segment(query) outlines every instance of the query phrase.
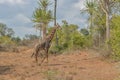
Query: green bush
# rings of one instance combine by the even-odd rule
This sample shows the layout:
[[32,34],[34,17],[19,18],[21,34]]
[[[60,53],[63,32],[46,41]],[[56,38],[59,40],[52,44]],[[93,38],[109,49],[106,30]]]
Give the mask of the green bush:
[[119,23],[120,19],[120,16],[114,16],[112,20],[112,22],[111,27],[112,25],[111,31],[111,35],[110,44],[112,49],[112,53],[114,58],[120,59],[120,21]]
[[57,33],[58,37],[58,41],[59,45],[57,47],[56,44],[56,38],[55,36],[52,42],[52,46],[50,50],[54,52],[62,52],[70,50],[74,50],[84,48],[89,47],[91,43],[91,42],[90,38],[91,40],[89,33],[88,35],[89,32],[85,29],[87,31],[87,35],[85,32],[85,35],[81,32],[78,30],[78,26],[73,24],[64,24],[60,27],[62,27],[62,30],[58,30]]
[[7,36],[1,36],[0,39],[0,44],[3,45],[7,45],[5,46],[10,45],[16,44],[11,40],[11,38]]

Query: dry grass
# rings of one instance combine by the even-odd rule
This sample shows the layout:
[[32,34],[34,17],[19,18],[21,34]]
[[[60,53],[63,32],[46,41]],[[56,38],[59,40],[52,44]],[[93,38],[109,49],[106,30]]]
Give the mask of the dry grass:
[[[0,52],[0,80],[113,80],[117,77],[119,76],[119,72],[117,67],[115,66],[118,64],[114,63],[112,63],[105,61],[107,60],[102,60],[100,59],[98,54],[96,54],[96,52],[91,50],[79,51],[71,52],[71,54],[65,54],[54,56],[50,56],[49,58],[49,62],[48,67],[46,62],[43,63],[42,66],[37,66],[35,62],[35,59],[30,57],[32,53],[32,50],[30,50],[27,48],[18,48],[22,50],[18,53],[8,52]],[[39,63],[40,61],[42,59],[39,59]]]

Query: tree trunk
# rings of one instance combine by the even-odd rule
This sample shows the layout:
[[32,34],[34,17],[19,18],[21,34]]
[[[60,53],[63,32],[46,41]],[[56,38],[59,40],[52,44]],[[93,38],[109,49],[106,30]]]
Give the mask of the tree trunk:
[[106,13],[106,40],[107,44],[106,42],[107,46],[107,49],[109,49],[109,46],[108,42],[110,38],[110,32],[109,19],[109,15],[110,14]]
[[100,46],[101,41],[100,43],[101,39],[100,31],[99,30],[98,36],[98,40],[99,44],[98,42],[99,49],[101,45]]
[[41,43],[42,39],[42,30],[40,28],[39,36],[40,34],[39,39],[39,43]]
[[91,13],[90,17],[91,15],[90,20],[90,24],[91,34],[93,38],[93,23],[92,25],[93,21],[92,17],[93,17]]
[[109,9],[110,5],[109,7],[110,3],[110,1],[108,0],[100,0],[101,5],[100,3],[102,9],[106,16],[106,47],[108,52],[109,50],[109,46],[108,42],[110,38],[110,26],[109,23],[110,25],[109,20],[109,13],[110,13]]
[[[54,13],[54,26],[56,26],[56,10],[57,4],[57,0],[55,0]],[[56,46],[60,45],[58,43],[58,39],[57,32],[55,36],[56,36]]]
[[91,18],[90,16],[90,29],[92,41],[92,45],[94,48],[95,43],[94,45],[94,41],[93,28],[93,14],[90,14]]
[[42,40],[45,40],[46,36],[46,27],[47,27],[44,23],[43,25],[43,36]]

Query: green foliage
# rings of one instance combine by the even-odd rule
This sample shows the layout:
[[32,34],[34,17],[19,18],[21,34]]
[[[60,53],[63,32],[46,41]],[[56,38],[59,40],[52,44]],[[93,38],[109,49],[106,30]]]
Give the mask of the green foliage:
[[1,36],[0,39],[0,45],[5,46],[14,45],[15,44],[13,40],[12,42],[12,39],[10,37],[6,36]]
[[47,24],[48,23],[53,19],[52,16],[52,12],[50,10],[46,11],[41,9],[42,8],[36,8],[35,12],[33,14],[33,19],[34,17],[33,22],[39,23],[43,23]]
[[49,23],[49,22],[53,20],[53,18],[52,11],[48,9],[49,4],[50,4],[49,0],[39,0],[38,3],[39,7],[38,5],[38,9],[37,7],[33,13],[33,20],[32,21],[38,24],[37,28],[35,28],[40,30],[40,35],[41,37],[41,32],[42,30],[42,35],[43,39],[42,37],[43,40],[46,36],[47,29],[46,31],[47,26]]
[[89,31],[86,29],[84,28],[79,31],[84,35],[87,36],[89,35]]
[[40,8],[44,10],[46,10],[48,8],[48,4],[49,6],[50,4],[49,0],[39,0],[38,3]]
[[38,9],[37,7],[33,13],[33,22],[44,24],[48,24],[52,19],[53,21],[52,11],[47,9],[49,8],[48,7],[50,4],[49,0],[39,0],[38,3],[39,4]]
[[[91,42],[90,38],[88,32],[89,34],[88,30],[85,29],[85,35],[84,35],[78,30],[79,28],[77,25],[73,24],[68,24],[67,21],[65,21],[64,19],[63,24],[62,26],[61,24],[62,30],[58,30],[57,32],[59,43],[59,44],[57,47],[55,44],[56,40],[54,36],[53,42],[53,46],[52,44],[51,50],[54,52],[59,52],[67,50],[76,49],[88,47],[90,46]],[[49,30],[50,32],[52,28],[49,28]]]
[[111,29],[111,38],[110,43],[113,53],[114,58],[120,59],[120,21],[119,23],[120,19],[120,16],[114,16],[112,20]]
[[73,39],[73,43],[75,46],[84,47],[86,42],[85,37],[79,33],[74,33]]
[[18,37],[12,37],[12,41],[15,43],[17,44],[15,45],[19,45],[22,40]]
[[30,34],[26,34],[24,38],[26,40],[34,40],[40,38],[36,35]]
[[0,36],[4,36],[6,31],[6,25],[2,23],[0,23]]
[[0,23],[0,46],[8,48],[10,48],[10,46],[18,44],[12,39],[13,38],[14,32],[12,28],[9,28],[5,25],[7,24]]
[[0,36],[9,36],[10,37],[14,35],[14,30],[13,32],[12,28],[9,28],[5,25],[7,24],[0,23]]

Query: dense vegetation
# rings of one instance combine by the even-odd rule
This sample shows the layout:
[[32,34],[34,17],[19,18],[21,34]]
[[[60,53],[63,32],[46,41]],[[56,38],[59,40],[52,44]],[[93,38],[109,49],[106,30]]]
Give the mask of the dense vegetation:
[[13,44],[12,37],[14,35],[14,31],[10,28],[8,28],[5,24],[1,23],[0,24],[0,44],[4,46],[8,45],[6,46]]
[[[80,29],[80,26],[75,24],[71,24],[69,23],[65,20],[61,21],[63,23],[59,25],[61,25],[62,29],[57,31],[53,40],[52,45],[50,49],[51,52],[61,52],[71,50],[81,49],[88,48],[96,49],[100,50],[104,50],[106,55],[107,54],[111,55],[114,57],[118,59],[120,58],[120,17],[120,0],[86,0],[85,4],[85,8],[80,10],[81,15],[82,15],[86,14],[88,17],[88,28],[84,28]],[[32,20],[35,24],[35,28],[37,28],[40,32],[40,37],[36,36],[37,35],[27,34],[22,40],[18,37],[14,37],[14,31],[10,28],[8,28],[5,24],[1,23],[0,24],[0,46],[11,45],[26,45],[27,47],[27,43],[31,43],[30,41],[41,39],[45,39],[45,38],[50,32],[52,28],[52,27],[49,26],[49,23],[54,20],[53,14],[53,11],[49,9],[50,2],[48,1],[50,0],[39,0],[38,5],[39,3],[38,9],[37,7],[33,13],[33,18]],[[58,44],[56,44],[56,40],[58,40]],[[56,36],[57,33],[57,38]]]
[[119,59],[120,59],[120,21],[119,23],[120,19],[120,16],[116,15],[117,16],[114,16],[111,22],[111,36],[110,43],[112,51],[112,54],[114,58]]

